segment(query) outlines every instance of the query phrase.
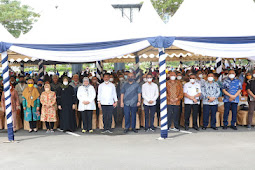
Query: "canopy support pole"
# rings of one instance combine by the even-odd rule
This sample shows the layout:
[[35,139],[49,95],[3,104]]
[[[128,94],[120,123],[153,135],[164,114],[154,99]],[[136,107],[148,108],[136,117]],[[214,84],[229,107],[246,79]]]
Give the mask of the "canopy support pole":
[[182,60],[182,56],[180,56],[180,61],[179,69],[182,73],[183,66],[183,62],[181,60]]
[[25,62],[21,61],[20,66],[20,71],[21,75],[25,76],[24,71],[24,63]]
[[139,61],[139,57],[137,53],[135,53],[135,60],[136,64],[135,65],[135,69],[136,79],[135,79],[137,83],[140,83],[140,72],[139,63],[140,65]]
[[96,69],[97,67],[96,76],[97,78],[99,83],[103,82],[102,81],[102,73],[103,69],[102,68],[101,61],[96,61]]
[[168,55],[165,55],[164,48],[159,48],[159,71],[160,75],[159,79],[160,87],[160,113],[161,131],[161,138],[165,139],[166,138],[168,137],[168,132],[167,115],[167,111],[166,94],[166,71],[165,73],[166,67],[166,56]]
[[38,62],[39,68],[39,79],[42,79],[43,81],[44,73],[43,64],[43,60],[40,59],[39,64]]
[[222,58],[221,57],[217,57],[216,60],[216,71],[219,75],[222,71]]
[[7,122],[8,136],[8,140],[10,141],[14,141],[13,123],[12,115],[11,98],[10,88],[10,84],[9,80],[10,80],[9,74],[8,57],[7,51],[3,51],[1,55],[2,59],[3,78],[4,91],[5,103],[5,109]]

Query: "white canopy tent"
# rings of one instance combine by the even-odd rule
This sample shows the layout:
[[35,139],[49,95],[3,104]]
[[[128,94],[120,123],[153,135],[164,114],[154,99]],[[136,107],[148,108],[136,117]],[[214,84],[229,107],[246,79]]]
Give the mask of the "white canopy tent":
[[[254,56],[255,48],[255,43],[251,41],[251,36],[255,36],[255,22],[253,22],[255,17],[255,4],[253,0],[185,0],[173,17],[169,21],[167,30],[169,31],[168,36],[184,37],[184,38],[176,39],[173,44],[174,45],[182,49],[198,54],[215,57],[234,58],[251,58]],[[199,39],[199,37],[211,37],[209,41],[205,41],[209,38]],[[191,40],[185,39],[185,37],[189,37],[194,38]]]

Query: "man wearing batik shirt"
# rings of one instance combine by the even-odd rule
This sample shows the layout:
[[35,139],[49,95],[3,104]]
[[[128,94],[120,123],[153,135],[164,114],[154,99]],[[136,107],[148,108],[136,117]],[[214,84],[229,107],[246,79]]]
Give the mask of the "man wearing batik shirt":
[[220,88],[217,82],[214,81],[214,77],[213,73],[209,73],[211,74],[208,74],[208,82],[205,82],[205,83],[202,89],[203,105],[203,125],[202,129],[205,130],[206,130],[207,127],[209,122],[209,117],[211,111],[211,126],[214,130],[218,130],[218,128],[216,126],[216,113],[218,109],[218,98],[220,95]]
[[233,130],[237,130],[237,127],[235,126],[237,115],[237,108],[239,101],[239,95],[242,89],[242,85],[240,80],[235,78],[236,75],[234,70],[230,70],[228,74],[228,78],[225,79],[223,83],[223,90],[222,90],[224,94],[224,101],[223,99],[224,105],[224,125],[223,129],[227,129],[228,123],[228,119],[229,113],[230,107],[232,111],[232,116],[231,127]]
[[171,72],[170,75],[170,80],[166,82],[167,94],[167,103],[168,121],[168,129],[170,129],[172,122],[173,119],[175,130],[179,130],[179,125],[180,111],[179,113],[180,107],[180,101],[182,100],[183,96],[183,88],[181,82],[178,80],[176,80],[176,74],[175,72]]

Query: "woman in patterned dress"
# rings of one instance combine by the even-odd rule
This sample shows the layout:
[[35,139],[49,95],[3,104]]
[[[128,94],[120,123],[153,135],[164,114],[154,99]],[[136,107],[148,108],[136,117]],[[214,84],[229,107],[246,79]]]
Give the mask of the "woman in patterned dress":
[[54,126],[54,122],[56,122],[56,93],[52,91],[51,92],[51,88],[49,84],[45,84],[44,89],[46,90],[41,94],[40,99],[40,101],[42,105],[41,114],[41,121],[46,123],[47,130],[46,133],[53,132],[54,132],[53,128]]

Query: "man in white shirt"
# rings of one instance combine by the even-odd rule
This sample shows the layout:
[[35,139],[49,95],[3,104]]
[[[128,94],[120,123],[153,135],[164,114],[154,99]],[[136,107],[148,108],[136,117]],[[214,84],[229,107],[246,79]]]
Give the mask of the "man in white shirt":
[[192,112],[193,118],[193,127],[195,130],[199,130],[198,127],[197,123],[198,113],[198,106],[200,103],[199,96],[200,98],[201,92],[201,86],[196,81],[196,76],[193,74],[189,75],[190,81],[184,85],[184,94],[185,112],[185,130],[189,130],[189,120],[191,112],[191,108],[193,110],[193,114]]
[[112,121],[113,107],[114,109],[117,105],[117,97],[115,85],[110,82],[109,80],[110,78],[110,74],[106,73],[103,78],[104,80],[104,82],[98,86],[98,106],[101,111],[102,109],[103,115],[104,131],[101,133],[107,133],[105,132],[112,133],[111,128]]
[[[159,90],[157,84],[153,83],[152,81],[153,79],[152,74],[148,73],[146,77],[147,78],[147,82],[142,85],[142,94],[144,107],[145,117],[145,131],[151,130],[153,131],[155,130],[154,123],[154,117],[156,109],[156,101],[159,95]],[[148,124],[148,122],[150,119],[150,124]]]

